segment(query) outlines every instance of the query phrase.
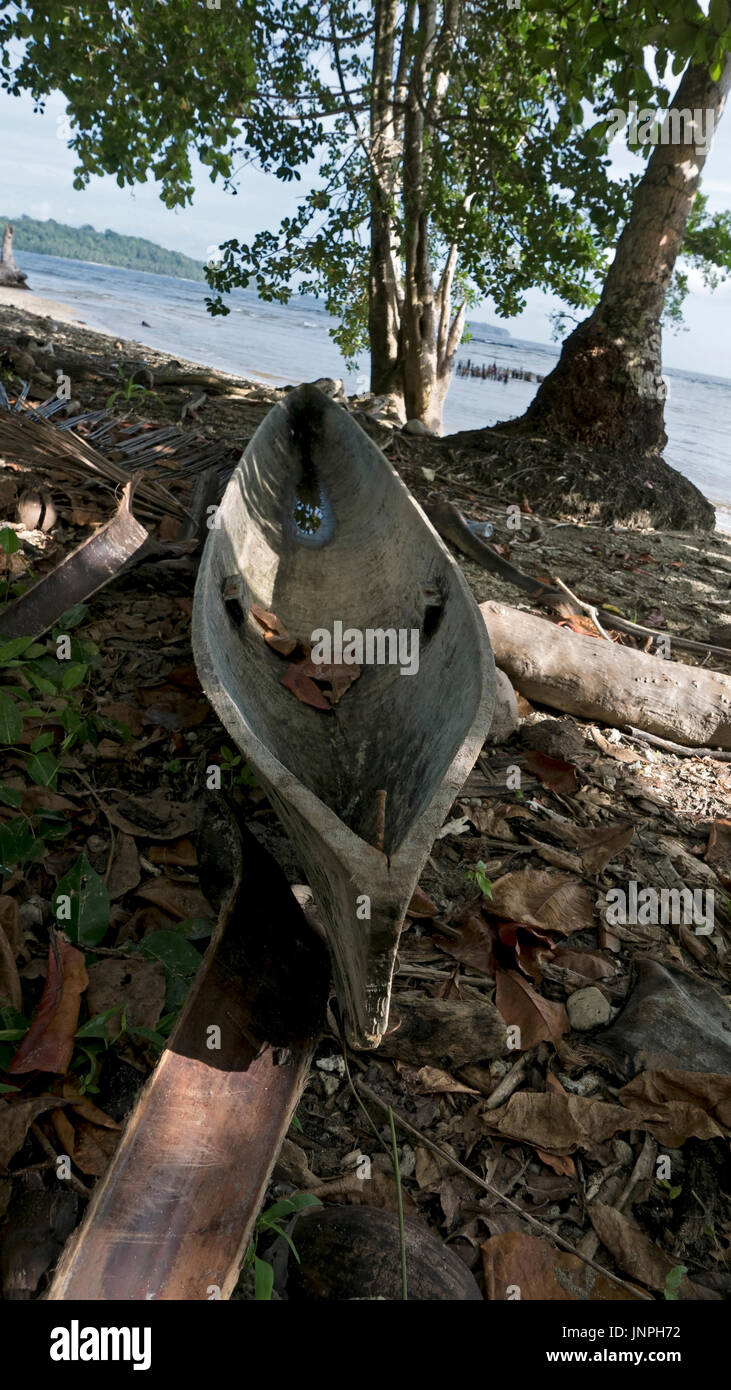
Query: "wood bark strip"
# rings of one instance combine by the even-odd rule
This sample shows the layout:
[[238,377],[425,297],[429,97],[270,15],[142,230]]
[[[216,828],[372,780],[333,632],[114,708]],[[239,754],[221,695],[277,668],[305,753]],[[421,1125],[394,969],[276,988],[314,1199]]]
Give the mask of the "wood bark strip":
[[[315,1040],[322,1024],[330,974],[325,947],[309,929],[279,867],[250,835],[245,835],[245,861],[230,820],[224,818],[208,832],[217,849],[219,877],[232,865],[232,881],[221,908],[217,930],[173,1036],[135,1108],[109,1170],[97,1188],[83,1224],[62,1255],[49,1295],[50,1300],[204,1300],[231,1296],[275,1160],[307,1076]],[[220,1048],[210,1047],[211,1027],[220,1027]]]
[[484,602],[480,607],[488,630],[497,666],[509,676],[515,688],[529,700],[569,713],[619,727],[630,725],[654,735],[688,745],[731,747],[731,678],[708,669],[688,666],[604,641],[591,639],[557,626],[544,619],[496,602]]

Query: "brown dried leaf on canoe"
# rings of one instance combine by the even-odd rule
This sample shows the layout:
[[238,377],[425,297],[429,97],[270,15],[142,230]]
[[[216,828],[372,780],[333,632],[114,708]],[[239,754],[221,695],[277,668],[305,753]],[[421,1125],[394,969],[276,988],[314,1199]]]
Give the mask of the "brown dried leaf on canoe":
[[594,922],[592,899],[588,889],[573,876],[540,869],[529,868],[504,875],[492,884],[492,898],[483,902],[483,910],[490,915],[565,935],[593,926]]
[[599,1274],[578,1257],[554,1247],[542,1238],[511,1230],[490,1237],[481,1247],[487,1300],[506,1301],[512,1296],[511,1290],[519,1289],[521,1301],[633,1301],[630,1291]]
[[281,684],[293,694],[301,702],[319,710],[330,711],[331,705],[309,674],[306,669],[308,663],[303,662],[290,665],[285,675],[281,679]]
[[525,1051],[543,1041],[558,1043],[563,1035],[569,1032],[569,1021],[564,1006],[539,995],[526,980],[516,972],[497,969],[496,974],[496,1006],[509,1028],[516,1026],[520,1028],[520,1048]]
[[8,1073],[12,1075],[36,1071],[66,1073],[71,1062],[82,994],[89,983],[82,952],[76,949],[61,933],[52,932],[44,991],[28,1032],[8,1065]]
[[341,663],[315,663],[308,657],[301,661],[291,665],[280,682],[288,689],[303,703],[322,710],[330,710],[342,697],[361,673],[358,665]]
[[260,605],[252,604],[250,608],[251,614],[264,630],[264,639],[275,651],[284,656],[290,655],[298,645],[297,639],[293,638],[274,613],[263,609]]

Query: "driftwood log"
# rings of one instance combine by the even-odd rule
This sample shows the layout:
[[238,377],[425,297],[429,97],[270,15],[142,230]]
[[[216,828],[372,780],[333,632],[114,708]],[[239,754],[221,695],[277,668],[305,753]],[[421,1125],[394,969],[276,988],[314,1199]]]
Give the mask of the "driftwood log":
[[314,1044],[323,1023],[330,973],[325,947],[309,928],[281,870],[249,833],[238,831],[221,805],[215,808],[198,843],[202,874],[224,890],[217,930],[173,1035],[130,1118],[112,1163],[97,1187],[82,1226],[66,1247],[49,1292],[50,1300],[206,1300],[231,1296],[282,1140],[307,1077]]
[[731,748],[731,677],[700,667],[690,666],[616,644],[579,635],[532,614],[492,601],[480,605],[498,666],[509,676],[515,688],[529,700],[569,713],[619,727],[631,725],[646,732],[692,746]]
[[0,287],[14,287],[26,289],[27,274],[21,271],[15,261],[12,249],[12,244],[14,228],[8,223],[5,227],[0,255]]

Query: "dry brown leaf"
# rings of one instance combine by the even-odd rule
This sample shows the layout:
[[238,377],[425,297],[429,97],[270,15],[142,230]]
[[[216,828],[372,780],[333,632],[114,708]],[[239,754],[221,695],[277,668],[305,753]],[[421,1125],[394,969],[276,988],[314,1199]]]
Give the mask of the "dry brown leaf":
[[163,875],[144,883],[137,891],[135,896],[150,902],[175,919],[182,921],[192,918],[203,918],[215,921],[217,915],[200,889],[191,884],[177,883]]
[[664,1069],[656,1069],[643,1072],[622,1088],[618,1095],[622,1103],[632,1108],[635,1104],[676,1102],[689,1102],[694,1105],[699,1105],[709,1112],[722,1127],[731,1130],[731,1075]]
[[141,877],[141,870],[138,852],[134,838],[121,832],[117,837],[107,882],[107,886],[110,900],[114,901],[138,885]]
[[446,1071],[436,1067],[425,1066],[414,1072],[414,1079],[422,1090],[431,1093],[462,1093],[474,1095],[481,1094],[476,1090],[457,1080]]
[[109,822],[124,833],[143,839],[162,840],[176,840],[196,829],[195,803],[171,803],[163,792],[154,792],[145,796],[129,797],[115,803],[100,801],[101,808]]
[[493,933],[483,919],[475,913],[470,913],[460,921],[458,938],[439,936],[433,938],[434,945],[458,961],[491,976],[494,974]]
[[76,1139],[73,1157],[75,1164],[85,1175],[99,1177],[105,1172],[119,1142],[120,1135],[107,1129],[82,1121],[76,1128]]
[[586,874],[593,876],[600,874],[609,862],[624,851],[630,843],[634,834],[634,825],[621,822],[604,828],[600,831],[594,832],[590,843],[582,847],[581,854]]
[[62,1152],[73,1158],[76,1139],[76,1132],[73,1125],[64,1110],[60,1108],[56,1108],[51,1115],[50,1119],[60,1143]]
[[543,1163],[550,1168],[555,1173],[561,1176],[574,1177],[576,1170],[573,1159],[567,1155],[553,1155],[536,1147],[536,1153]]
[[4,933],[11,947],[15,959],[23,952],[24,940],[20,919],[18,900],[8,894],[1,894],[0,899],[0,928]]
[[165,968],[161,961],[140,959],[132,957],[123,960],[107,957],[89,967],[88,1005],[92,1015],[102,1014],[119,1004],[119,1011],[106,1022],[107,1036],[113,1039],[121,1028],[121,1010],[125,1009],[127,1026],[153,1029],[165,1006]]
[[45,786],[35,785],[26,787],[22,791],[22,798],[21,809],[25,815],[30,815],[40,810],[67,812],[69,815],[83,813],[83,808],[78,801],[73,801]]
[[319,710],[330,711],[331,707],[330,703],[309,674],[307,668],[312,663],[300,662],[291,665],[281,679],[281,684],[297,697],[299,701]]
[[572,876],[541,869],[529,868],[505,875],[492,884],[492,898],[483,902],[484,911],[495,916],[565,935],[593,926],[593,908],[591,895],[585,885]]
[[529,749],[520,758],[524,767],[552,790],[564,796],[570,797],[578,790],[578,784],[574,767],[562,759],[553,757],[533,749]]
[[517,1025],[520,1029],[520,1048],[524,1051],[533,1047],[543,1040],[558,1043],[563,1035],[570,1031],[566,1011],[563,1005],[545,998],[534,990],[527,980],[516,972],[497,969],[496,974],[496,1005],[509,1028]]
[[407,915],[416,919],[431,919],[437,914],[437,907],[423,890],[417,885],[411,898],[407,911]]
[[719,819],[712,823],[709,834],[709,839],[705,858],[707,862],[711,864],[726,888],[731,888],[731,819]]
[[70,1078],[66,1078],[60,1083],[55,1083],[54,1090],[60,1092],[61,1096],[69,1103],[73,1112],[81,1118],[86,1120],[95,1125],[114,1130],[120,1130],[122,1126],[91,1101],[89,1097],[81,1092],[76,1081]]
[[71,1062],[78,1019],[81,995],[88,985],[83,952],[75,948],[61,933],[52,932],[46,977],[43,993],[27,1034],[21,1042],[8,1067],[8,1073],[14,1075],[37,1070],[65,1074]]
[[172,844],[156,845],[151,846],[148,858],[153,864],[170,865],[179,867],[192,868],[196,867],[198,862],[196,849],[189,837],[184,837]]
[[[339,1179],[320,1184],[311,1190],[313,1195],[326,1202],[341,1202],[351,1205],[371,1206],[382,1210],[398,1212],[398,1195],[394,1177],[373,1166],[370,1177],[359,1178],[356,1170]],[[416,1215],[417,1207],[407,1190],[403,1187],[402,1191],[404,1210]]]
[[57,1097],[46,1096],[24,1099],[8,1098],[0,1099],[0,1168],[7,1168],[23,1144],[29,1127],[41,1113],[59,1105]]
[[[668,1275],[679,1262],[669,1257],[645,1235],[636,1222],[615,1208],[600,1202],[589,1203],[587,1211],[595,1231],[602,1243],[614,1258],[619,1269],[640,1283],[659,1292],[664,1291]],[[681,1298],[698,1297],[691,1283],[686,1277],[680,1284],[679,1293]]]
[[681,1103],[655,1104],[648,1102],[628,1108],[580,1096],[520,1091],[512,1096],[503,1107],[482,1113],[482,1121],[489,1128],[495,1128],[504,1135],[554,1153],[573,1153],[579,1148],[590,1150],[618,1133],[634,1128],[646,1130],[661,1142],[672,1148],[680,1147],[691,1135],[704,1140],[724,1136],[719,1125],[699,1107]]
[[[510,1230],[489,1238],[481,1247],[487,1300],[506,1301],[514,1298],[517,1289],[521,1301],[632,1301],[633,1294],[599,1274],[576,1256],[555,1248],[543,1239],[516,1231]],[[638,1291],[637,1298],[643,1297]]]
[[571,970],[589,979],[594,980],[612,977],[617,973],[617,964],[600,952],[574,950],[560,946],[551,953],[550,960],[557,965]]
[[16,963],[15,952],[0,922],[0,1007],[10,1006],[19,1013],[22,1008],[22,996],[20,980]]
[[273,612],[266,610],[261,606],[253,602],[250,607],[251,614],[265,631],[285,638],[289,636],[287,630],[283,624]]

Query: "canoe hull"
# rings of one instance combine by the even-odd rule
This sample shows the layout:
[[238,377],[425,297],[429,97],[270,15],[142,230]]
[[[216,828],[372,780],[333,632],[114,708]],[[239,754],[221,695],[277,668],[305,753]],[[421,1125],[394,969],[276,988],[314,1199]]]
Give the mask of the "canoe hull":
[[[492,718],[495,678],[491,650],[479,610],[455,562],[387,460],[346,411],[309,385],[294,390],[263,421],[229,482],[202,557],[194,604],[193,644],[201,682],[221,720],[268,793],[293,842],[319,906],[332,957],[336,986],[349,1040],[358,1047],[376,1047],[386,1028],[395,954],[406,909],[433,840],[479,752]],[[275,613],[291,635],[309,642],[316,631],[394,633],[403,643],[384,641],[337,704],[326,712],[302,703],[280,683],[288,663],[270,649],[250,611],[252,603]],[[302,495],[317,498],[316,530],[301,530]]]

